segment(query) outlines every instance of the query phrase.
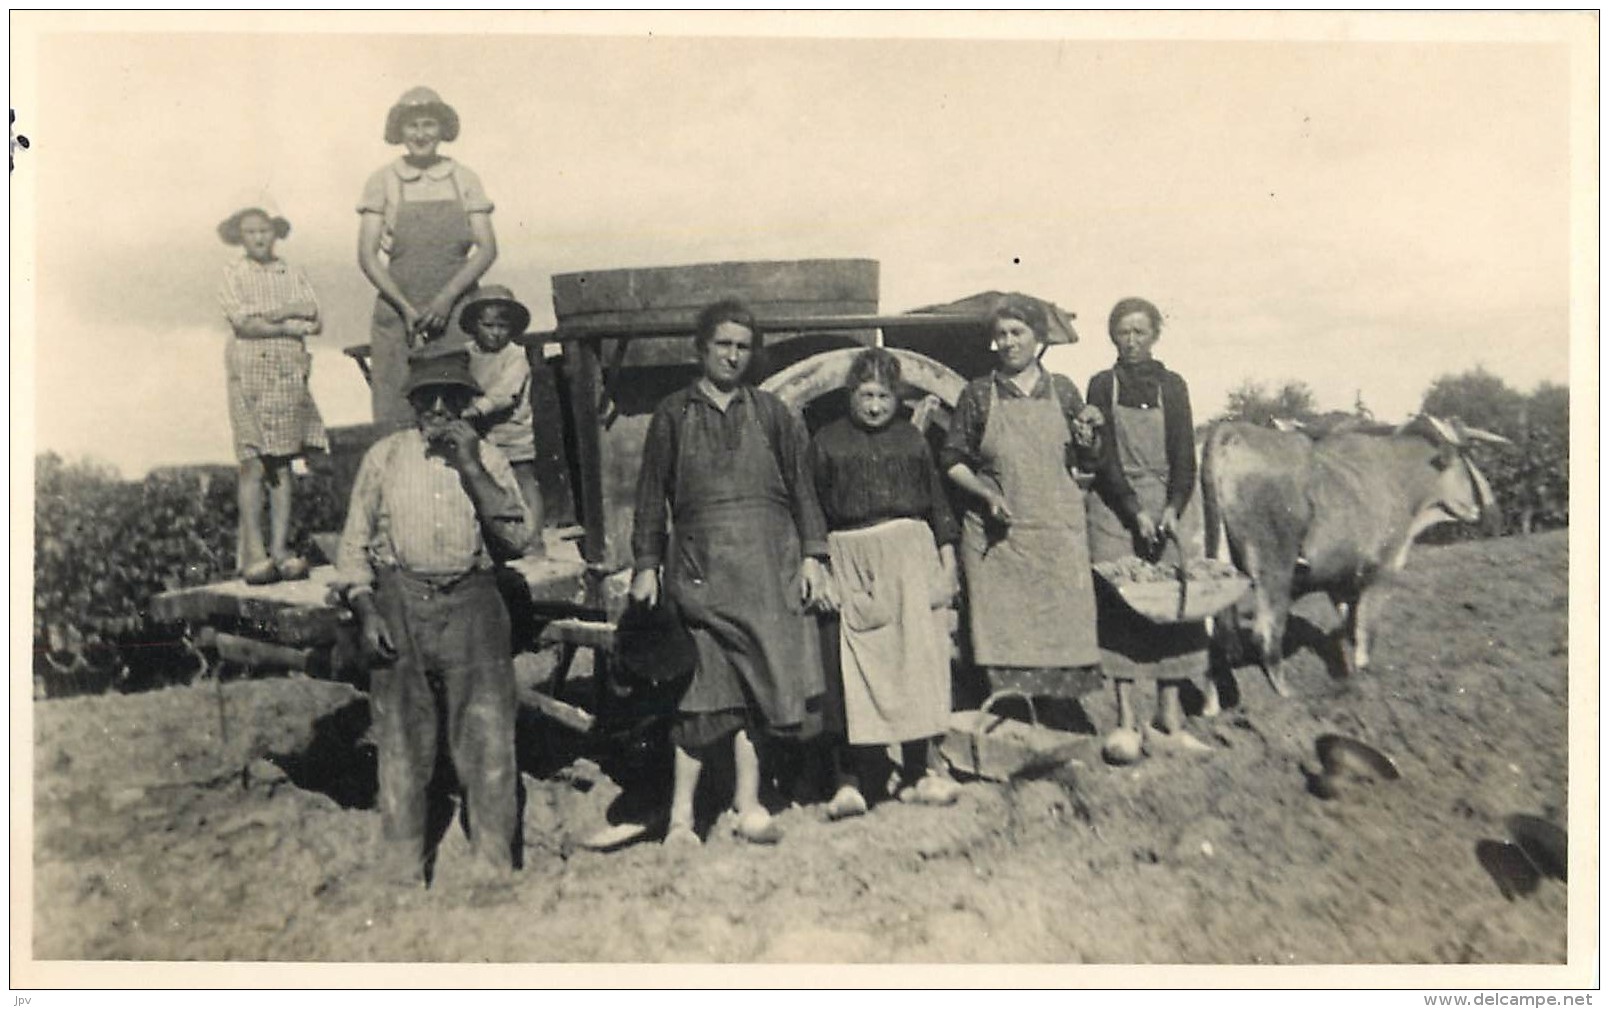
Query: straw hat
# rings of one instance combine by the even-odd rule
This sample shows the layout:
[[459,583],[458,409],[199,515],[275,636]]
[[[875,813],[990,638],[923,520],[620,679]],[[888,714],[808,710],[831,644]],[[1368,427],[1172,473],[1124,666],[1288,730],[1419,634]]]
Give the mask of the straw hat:
[[487,308],[496,305],[504,306],[511,314],[516,335],[525,332],[530,323],[530,314],[527,308],[517,300],[507,287],[500,285],[488,285],[478,289],[460,310],[459,325],[464,331],[472,333],[481,313]]
[[264,216],[273,226],[278,239],[285,239],[290,232],[291,226],[287,219],[280,214],[277,205],[271,197],[265,194],[258,194],[253,198],[247,198],[239,201],[240,208],[223,220],[217,227],[217,232],[224,243],[231,245],[240,245],[242,241],[240,231],[241,222],[247,215],[258,214]]
[[430,88],[421,86],[408,89],[388,112],[384,137],[386,144],[394,145],[402,143],[402,125],[409,118],[427,114],[437,119],[441,126],[441,141],[450,142],[457,138],[460,128],[459,117],[455,110],[443,101],[437,92]]

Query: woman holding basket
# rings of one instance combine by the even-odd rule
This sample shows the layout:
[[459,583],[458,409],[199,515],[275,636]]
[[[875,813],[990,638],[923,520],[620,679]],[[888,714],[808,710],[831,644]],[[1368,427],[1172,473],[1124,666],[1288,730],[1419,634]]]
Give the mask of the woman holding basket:
[[[1113,368],[1095,374],[1088,386],[1088,401],[1110,419],[1098,452],[1096,479],[1087,499],[1091,561],[1098,563],[1136,557],[1178,564],[1203,556],[1203,530],[1196,485],[1193,422],[1186,381],[1152,356],[1163,326],[1160,311],[1144,298],[1126,298],[1118,302],[1109,316],[1109,333],[1119,357]],[[1119,764],[1134,761],[1143,750],[1167,749],[1208,753],[1211,747],[1185,732],[1179,685],[1202,677],[1209,668],[1205,624],[1154,624],[1130,610],[1122,600],[1104,587],[1098,592],[1100,653],[1103,671],[1116,682],[1119,728],[1106,739],[1106,758]],[[1136,681],[1157,683],[1156,732],[1139,732],[1131,694]]]

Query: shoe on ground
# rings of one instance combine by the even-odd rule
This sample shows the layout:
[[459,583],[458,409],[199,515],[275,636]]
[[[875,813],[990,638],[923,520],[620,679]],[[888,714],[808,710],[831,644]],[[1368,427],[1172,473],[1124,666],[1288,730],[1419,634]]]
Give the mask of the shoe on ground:
[[276,567],[280,580],[287,581],[303,580],[309,577],[310,565],[306,560],[299,556],[291,555],[277,562]]
[[782,839],[783,832],[769,813],[761,808],[739,816],[736,826],[736,835],[751,844],[764,845],[775,845]]
[[915,785],[902,789],[899,794],[900,801],[913,804],[935,806],[946,806],[954,804],[959,799],[959,786],[954,782],[936,774],[927,774],[918,780]]
[[826,806],[826,812],[829,820],[835,821],[863,815],[868,811],[868,804],[862,793],[855,787],[848,785],[840,787]]
[[661,846],[671,849],[689,850],[701,847],[703,843],[695,831],[690,826],[683,824],[672,824],[668,829]]
[[249,585],[266,585],[274,583],[280,580],[280,572],[272,560],[265,559],[247,566],[242,573],[242,579]]

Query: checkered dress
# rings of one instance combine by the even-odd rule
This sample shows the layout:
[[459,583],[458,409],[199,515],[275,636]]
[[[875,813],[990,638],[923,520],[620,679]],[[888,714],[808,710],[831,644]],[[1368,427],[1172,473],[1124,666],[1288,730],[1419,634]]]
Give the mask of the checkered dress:
[[[293,456],[329,447],[324,425],[308,388],[311,358],[300,337],[249,339],[231,337],[226,353],[229,411],[237,460],[268,456]],[[265,264],[245,258],[226,265],[219,301],[232,325],[239,325],[247,319],[293,303],[316,303],[315,293],[302,271],[279,260]]]

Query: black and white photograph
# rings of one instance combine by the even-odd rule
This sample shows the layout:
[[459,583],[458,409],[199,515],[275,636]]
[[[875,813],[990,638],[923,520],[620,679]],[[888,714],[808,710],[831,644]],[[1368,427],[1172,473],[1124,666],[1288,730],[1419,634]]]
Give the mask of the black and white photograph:
[[11,13],[12,988],[553,985],[567,968],[586,985],[958,986],[1583,990],[1600,984],[1598,616],[1598,13],[277,13]]

